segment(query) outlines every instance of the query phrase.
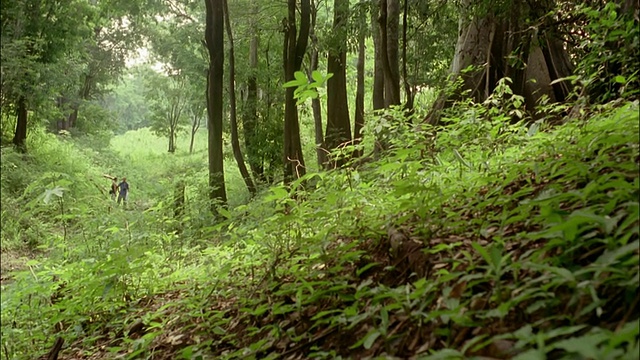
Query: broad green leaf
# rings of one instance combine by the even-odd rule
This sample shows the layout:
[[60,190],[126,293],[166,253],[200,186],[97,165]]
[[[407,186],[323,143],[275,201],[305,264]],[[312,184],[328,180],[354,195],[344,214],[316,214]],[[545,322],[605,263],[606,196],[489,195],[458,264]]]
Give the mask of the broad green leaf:
[[544,352],[541,351],[536,349],[530,349],[512,358],[512,360],[546,360],[546,356],[545,356]]
[[350,349],[354,349],[357,348],[362,345],[366,350],[370,349],[375,341],[381,334],[377,329],[372,329],[361,339],[355,344],[350,347]]
[[294,76],[296,80],[305,84],[307,83],[307,77],[304,72],[300,71],[296,71],[294,74]]
[[590,334],[580,337],[575,337],[559,341],[551,345],[555,349],[561,349],[568,352],[580,354],[582,357],[587,358],[595,359],[599,357],[598,354],[597,345],[609,338],[609,335],[602,332],[598,333]]

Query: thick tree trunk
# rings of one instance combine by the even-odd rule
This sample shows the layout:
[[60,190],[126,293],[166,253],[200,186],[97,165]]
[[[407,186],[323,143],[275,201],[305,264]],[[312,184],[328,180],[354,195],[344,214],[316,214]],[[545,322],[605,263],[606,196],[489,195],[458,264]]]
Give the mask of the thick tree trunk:
[[[316,97],[311,100],[314,123],[316,151],[318,167],[322,168],[327,161],[327,155],[325,147],[323,129],[321,107],[320,99]],[[315,1],[311,0],[311,17],[310,38],[312,42],[312,45],[310,53],[310,63],[308,75],[309,80],[312,81],[312,73],[318,69],[319,58],[318,49],[318,39],[315,33],[317,14],[317,9]]]
[[[470,91],[470,96],[477,102],[482,102],[492,94],[499,80],[505,77],[511,77],[513,93],[524,97],[527,110],[533,113],[535,105],[542,96],[547,95],[552,102],[563,102],[571,91],[569,83],[562,81],[551,84],[555,80],[569,76],[573,71],[573,65],[557,34],[551,29],[540,31],[537,36],[524,20],[534,9],[536,14],[545,14],[552,9],[543,8],[529,9],[524,1],[512,1],[511,17],[506,17],[491,13],[466,21],[469,14],[464,11],[473,4],[468,0],[461,5],[461,13],[459,23],[459,34],[451,70],[452,76],[462,78],[463,84],[460,93],[465,90]],[[431,123],[437,123],[440,111],[454,100],[459,94],[446,99],[442,94],[425,120]],[[519,55],[517,61],[504,61],[512,54]],[[471,66],[476,67],[473,71],[462,71]]]
[[[334,14],[333,35],[336,41],[333,41],[334,47],[329,49],[327,64],[327,71],[333,75],[327,82],[327,122],[325,138],[325,142],[327,149],[331,151],[345,145],[351,141],[351,133],[346,84],[346,49],[344,48],[346,41],[346,22],[348,18],[348,3],[340,0],[334,0]],[[349,159],[341,156],[333,161],[329,164],[334,167],[341,167]]]
[[229,43],[229,91],[230,113],[231,136],[232,148],[239,170],[247,188],[252,197],[256,194],[257,191],[252,179],[247,168],[241,151],[238,131],[236,107],[235,86],[235,65],[234,44],[230,21],[229,17],[228,2],[227,0],[223,0],[224,4],[225,20],[226,30]]
[[380,20],[382,47],[384,52],[382,57],[385,80],[385,107],[387,107],[400,104],[400,90],[398,44],[399,42],[399,0],[381,0],[381,5],[380,9],[381,13]]
[[[290,81],[294,79],[294,72],[299,71],[305,53],[308,40],[310,23],[310,5],[309,0],[301,0],[301,18],[300,33],[296,39],[296,0],[288,0],[288,17],[285,32],[284,62],[285,66],[285,82]],[[286,89],[285,98],[284,150],[284,161],[285,165],[284,174],[285,183],[289,183],[292,179],[302,177],[306,172],[300,137],[300,132],[297,108],[294,96],[294,88],[290,87]]]
[[224,13],[221,1],[213,0],[206,0],[206,32],[205,37],[210,59],[208,78],[208,149],[210,198],[212,202],[212,209],[215,214],[218,203],[226,206],[227,200],[224,176],[222,130],[223,120],[223,82],[224,60]]
[[13,143],[17,149],[21,152],[26,152],[27,125],[28,113],[27,107],[26,100],[23,95],[18,99],[17,110],[17,116],[16,129],[14,134]]

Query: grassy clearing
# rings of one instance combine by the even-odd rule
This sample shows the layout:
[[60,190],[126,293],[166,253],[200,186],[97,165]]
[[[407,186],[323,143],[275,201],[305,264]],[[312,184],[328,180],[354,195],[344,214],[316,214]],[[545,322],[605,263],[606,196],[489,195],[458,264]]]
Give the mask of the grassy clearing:
[[[29,263],[30,271],[16,273],[14,284],[2,286],[2,358],[28,359],[44,354],[58,337],[65,341],[62,357],[72,359],[181,359],[298,359],[303,358],[458,359],[479,356],[501,359],[635,359],[640,349],[638,329],[639,135],[638,104],[604,108],[598,114],[551,129],[513,125],[489,113],[476,119],[458,113],[445,130],[396,128],[398,147],[386,157],[354,169],[309,175],[289,188],[275,187],[251,203],[234,207],[227,221],[214,226],[197,217],[203,204],[194,199],[186,218],[174,219],[171,207],[159,201],[145,211],[116,211],[74,223],[69,239],[54,238],[49,259]],[[131,172],[142,171],[132,154]]]

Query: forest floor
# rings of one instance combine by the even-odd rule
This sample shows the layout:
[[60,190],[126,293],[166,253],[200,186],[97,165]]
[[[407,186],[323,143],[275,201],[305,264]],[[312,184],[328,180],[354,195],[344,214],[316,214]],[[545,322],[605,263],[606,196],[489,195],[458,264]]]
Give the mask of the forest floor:
[[[68,263],[61,281],[46,286],[52,292],[47,308],[50,328],[39,354],[49,351],[57,337],[61,359],[488,359],[639,359],[640,343],[638,324],[640,159],[638,103],[630,103],[544,131],[511,132],[490,142],[478,141],[476,123],[443,134],[439,156],[425,159],[421,142],[392,152],[388,157],[347,171],[311,175],[303,181],[316,182],[314,191],[300,191],[307,183],[299,182],[290,188],[276,187],[250,205],[230,211],[229,220],[210,232],[208,240],[217,246],[190,246],[173,251],[166,242],[134,252],[149,235],[123,232],[133,242],[111,246],[107,260],[81,259],[76,267]],[[3,326],[3,334],[19,334]]]

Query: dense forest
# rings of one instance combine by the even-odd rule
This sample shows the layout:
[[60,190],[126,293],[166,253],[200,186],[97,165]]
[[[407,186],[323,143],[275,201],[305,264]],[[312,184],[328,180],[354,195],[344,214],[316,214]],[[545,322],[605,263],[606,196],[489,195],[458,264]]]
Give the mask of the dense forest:
[[0,160],[1,210],[1,359],[565,359],[640,359],[640,115],[640,6],[637,0],[535,1],[513,0],[13,0],[1,2]]

